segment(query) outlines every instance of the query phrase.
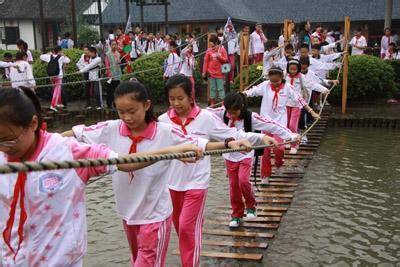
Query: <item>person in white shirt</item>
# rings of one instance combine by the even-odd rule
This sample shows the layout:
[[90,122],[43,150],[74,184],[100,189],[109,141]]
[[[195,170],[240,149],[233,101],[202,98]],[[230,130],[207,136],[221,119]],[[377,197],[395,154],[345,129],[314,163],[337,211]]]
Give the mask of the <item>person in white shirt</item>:
[[384,59],[387,60],[395,60],[399,59],[399,54],[397,49],[396,48],[396,44],[394,43],[390,43]]
[[140,57],[144,52],[139,39],[140,39],[138,35],[133,32],[131,32],[130,31],[129,36],[131,40],[131,45],[130,58],[134,61]]
[[228,20],[224,28],[224,38],[227,42],[227,46],[228,60],[231,66],[231,70],[228,75],[228,79],[231,84],[233,84],[233,81],[235,69],[235,58],[237,53],[239,49],[238,36],[232,22],[230,18],[228,18]]
[[393,37],[391,34],[391,29],[389,28],[385,28],[384,32],[384,36],[382,36],[381,43],[381,49],[380,54],[381,52],[381,56],[382,60],[384,58],[389,47],[389,44],[394,42]]
[[53,94],[50,109],[58,113],[57,107],[63,107],[61,95],[62,95],[62,90],[61,86],[64,72],[64,66],[69,63],[70,63],[70,59],[63,54],[61,46],[56,46],[51,53],[40,55],[40,59],[48,63],[47,70],[47,74],[52,77],[50,79],[53,85]]
[[342,56],[342,53],[332,53],[328,55],[326,54],[321,54],[321,45],[317,44],[314,44],[311,51],[312,57],[323,62],[331,63],[337,59]]
[[181,52],[182,63],[180,71],[180,74],[182,74],[188,77],[189,77],[190,80],[192,84],[192,95],[195,100],[195,83],[193,75],[195,68],[196,61],[193,53],[193,49],[191,45],[187,45]]
[[27,62],[27,54],[24,52],[17,52],[16,56],[16,60],[15,64],[19,67],[18,68],[12,67],[10,70],[10,77],[11,83],[13,88],[24,87],[30,88],[30,89],[34,91],[36,86],[36,83],[33,74],[32,70],[32,66]]
[[16,42],[16,44],[20,52],[22,52],[26,53],[27,57],[26,59],[29,64],[33,64],[33,58],[32,54],[29,50],[28,48],[28,44],[24,41],[22,39],[18,39]]
[[150,54],[156,51],[156,40],[155,42],[153,33],[149,33],[147,39],[144,44],[144,51],[146,54]]
[[193,48],[193,53],[195,54],[199,52],[199,48],[196,40],[191,33],[187,33],[186,36],[186,40],[185,40],[187,44],[191,44]]
[[167,59],[165,60],[164,65],[164,76],[163,74],[164,79],[166,79],[170,77],[179,73],[181,67],[182,61],[180,57],[176,52],[177,46],[174,40],[169,43],[169,50],[170,52]]
[[155,51],[158,52],[163,51],[164,47],[164,41],[161,37],[161,34],[160,33],[156,33],[155,44]]
[[91,92],[93,92],[94,104],[95,105],[92,105],[92,101],[89,100],[89,107],[94,106],[98,109],[98,110],[103,108],[102,89],[101,83],[99,79],[99,73],[102,62],[101,58],[97,55],[97,49],[94,47],[90,47],[88,48],[90,60],[89,58],[89,63],[83,67],[80,71],[82,73],[89,72],[88,77],[89,83],[91,87]]
[[357,29],[355,33],[355,35],[351,40],[349,44],[352,46],[352,51],[351,55],[360,55],[364,54],[364,51],[367,47],[367,43],[366,38],[360,33],[362,32],[361,29]]
[[282,47],[278,47],[277,42],[272,40],[267,42],[267,48],[265,52],[264,51],[263,64],[263,75],[265,78],[268,74],[269,69],[271,68],[274,63],[274,62],[279,56],[281,52],[279,51],[283,50]]
[[[11,53],[6,52],[5,54],[4,52],[3,59],[5,61],[0,61],[0,68],[4,68],[4,73],[2,77],[3,78],[3,82],[9,80],[10,76],[10,67],[17,66],[13,61],[13,57]],[[5,86],[5,84],[2,85]]]
[[262,62],[263,58],[264,50],[265,50],[264,45],[267,41],[267,39],[264,34],[262,28],[262,24],[257,22],[255,31],[250,35],[250,39],[249,50],[250,48],[249,55],[250,59],[252,63],[252,64],[256,64]]

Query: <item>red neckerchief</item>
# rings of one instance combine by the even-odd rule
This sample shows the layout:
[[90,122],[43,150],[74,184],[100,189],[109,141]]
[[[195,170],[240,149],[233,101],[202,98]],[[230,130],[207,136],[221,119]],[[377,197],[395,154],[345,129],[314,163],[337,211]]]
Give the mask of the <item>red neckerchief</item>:
[[231,128],[235,127],[236,120],[237,121],[239,120],[236,118],[232,119],[231,120],[229,126]]
[[190,123],[190,122],[194,120],[194,118],[189,118],[191,117],[186,118],[185,123],[183,123],[181,119],[178,116],[170,118],[172,122],[173,121],[176,124],[181,126],[182,131],[186,136],[187,134],[186,126]]
[[90,63],[90,56],[88,56],[84,55],[84,62],[88,64]]
[[275,111],[277,107],[278,103],[279,94],[278,94],[280,90],[284,87],[284,83],[281,83],[277,89],[274,85],[275,84],[270,83],[271,90],[274,92],[273,103],[273,110]]
[[300,73],[298,73],[295,75],[294,76],[289,73],[289,75],[288,75],[290,79],[290,84],[293,85],[294,83],[294,81],[295,79],[300,77]]
[[[25,185],[27,178],[26,172],[19,172],[16,183],[14,187],[14,192],[9,214],[9,219],[7,220],[6,227],[3,232],[3,237],[4,241],[8,247],[14,255],[14,262],[16,258],[19,251],[24,238],[24,226],[27,219],[27,215],[24,202],[25,194]],[[20,212],[18,230],[18,246],[15,251],[11,244],[11,236],[14,223],[15,219],[16,207],[19,201]],[[20,159],[10,159],[9,162],[20,162]]]
[[[128,136],[132,141],[132,143],[130,147],[129,154],[133,154],[137,152],[137,144],[141,142],[144,138],[145,137],[139,136],[134,136],[130,135]],[[134,177],[133,172],[129,172],[129,175],[131,179],[130,182],[132,182],[132,180]]]

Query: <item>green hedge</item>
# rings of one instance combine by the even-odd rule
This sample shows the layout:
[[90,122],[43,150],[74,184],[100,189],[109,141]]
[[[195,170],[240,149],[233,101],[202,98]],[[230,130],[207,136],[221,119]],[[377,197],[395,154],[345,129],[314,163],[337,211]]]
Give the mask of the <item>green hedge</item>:
[[[3,55],[8,52],[9,53],[11,53],[15,58],[15,56],[18,51],[19,50],[1,50],[0,48],[0,60],[3,60]],[[34,60],[39,60],[39,55],[40,57],[41,51],[39,50],[30,50],[32,49],[28,50],[31,52]]]
[[[253,83],[256,80],[262,75],[263,69],[263,65],[261,64],[258,64],[254,65],[250,65],[249,68],[249,84]],[[253,106],[258,107],[261,105],[261,97],[253,97],[248,99],[248,102],[249,106]],[[233,90],[239,91],[240,85],[240,79],[239,74],[234,80]],[[258,81],[256,84],[262,83],[263,79],[262,81]]]
[[[155,103],[163,103],[167,101],[164,89],[165,82],[163,79],[164,70],[163,67],[164,61],[168,56],[168,52],[156,52],[149,55],[145,55],[141,57],[135,61],[131,64],[133,71],[133,76],[145,85],[149,90],[151,94],[151,97]],[[201,77],[201,73],[199,69],[199,63],[197,60],[194,76],[196,89],[202,88],[203,84],[203,80]],[[128,79],[130,77],[125,76],[124,79]]]
[[[348,88],[348,101],[351,102],[357,100],[373,100],[378,98],[382,98],[390,96],[396,91],[395,81],[396,77],[395,72],[392,66],[384,61],[374,56],[363,55],[361,56],[350,56],[349,59]],[[342,87],[340,84],[331,94],[329,98],[330,101],[338,103],[340,101],[342,92]],[[331,77],[337,77],[337,70],[331,72]],[[342,73],[340,77],[342,79]]]

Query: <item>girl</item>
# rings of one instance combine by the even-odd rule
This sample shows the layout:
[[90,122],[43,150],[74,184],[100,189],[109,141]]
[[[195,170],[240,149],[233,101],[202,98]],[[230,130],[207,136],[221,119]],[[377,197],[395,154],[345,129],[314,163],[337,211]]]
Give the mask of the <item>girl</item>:
[[170,41],[169,44],[169,53],[170,51],[168,58],[165,60],[164,65],[164,70],[165,68],[164,75],[164,79],[167,79],[172,76],[179,73],[179,72],[181,65],[181,59],[177,53],[177,46],[175,42],[176,41]]
[[[173,204],[173,214],[172,219],[179,238],[179,246],[182,266],[186,267],[191,266],[199,266],[199,260],[201,248],[204,208],[210,177],[211,168],[210,165],[210,158],[207,157],[195,164],[189,165],[181,164],[175,160],[170,166],[167,177],[170,176],[169,187]],[[189,78],[182,75],[177,75],[170,78],[166,84],[166,91],[171,109],[166,113],[162,114],[159,118],[161,122],[165,122],[193,137],[201,137],[210,140],[225,141],[233,139],[246,138],[253,144],[259,144],[273,142],[273,140],[265,135],[252,133],[245,133],[232,128],[227,127],[219,118],[210,112],[199,108],[195,103],[191,93],[191,84]]]
[[[61,85],[63,77],[64,69],[64,65],[70,63],[70,59],[63,54],[60,46],[56,46],[51,53],[45,54],[40,55],[40,59],[48,63],[48,76],[54,76],[50,79],[53,86],[53,94],[50,109],[58,113],[57,107],[63,107],[61,98],[62,92],[61,93],[62,88]],[[49,64],[52,68],[51,73],[49,73]]]
[[182,58],[182,64],[181,68],[180,73],[188,77],[189,77],[190,80],[192,84],[192,95],[195,100],[195,82],[193,76],[196,61],[195,60],[193,52],[193,48],[191,45],[187,45],[181,52]]
[[227,63],[228,59],[227,53],[224,47],[220,45],[220,42],[217,35],[211,36],[209,41],[210,43],[210,48],[208,48],[204,58],[203,71],[203,78],[206,78],[208,74],[210,80],[210,97],[209,101],[211,105],[215,104],[217,98],[222,100],[225,96],[224,85],[224,75],[221,70],[222,64]]
[[[0,227],[2,234],[0,241],[0,266],[82,266],[87,244],[86,221],[85,186],[89,178],[115,171],[115,166],[100,166],[94,167],[34,172],[2,175],[0,181]],[[10,162],[33,161],[59,161],[90,158],[113,158],[119,155],[103,145],[84,145],[71,138],[64,138],[58,134],[48,133],[40,128],[42,121],[40,104],[34,93],[28,88],[14,90],[0,89],[0,165]],[[150,164],[127,164],[118,166],[119,170],[132,171]],[[197,148],[187,146],[179,149],[170,148],[153,152],[160,153],[192,150]]]
[[[326,94],[330,91],[327,88],[306,78],[301,72],[301,66],[298,60],[293,59],[288,62],[286,79],[292,87],[291,88],[297,95],[301,95],[308,104],[311,97],[312,90],[321,93]],[[301,110],[302,106],[297,99],[292,99],[287,102],[286,106],[287,110],[287,126],[292,132],[297,133],[298,131],[299,120],[301,115]],[[298,144],[287,144],[291,148],[289,154],[296,154],[298,149]]]
[[[232,218],[229,224],[230,227],[239,227],[246,206],[246,218],[252,218],[256,217],[256,211],[255,206],[256,202],[250,179],[252,163],[254,151],[245,154],[239,153],[224,154],[230,187],[230,196],[232,211]],[[298,135],[292,132],[284,126],[277,123],[267,117],[267,119],[254,112],[248,111],[246,98],[243,94],[235,93],[228,93],[225,98],[223,107],[214,109],[207,109],[215,114],[230,127],[236,127],[237,130],[241,130],[247,132],[251,132],[255,130],[264,131],[278,135],[281,139],[288,140],[296,140]],[[242,202],[244,197],[245,204]]]
[[[136,267],[157,266],[164,266],[167,249],[170,235],[172,207],[171,200],[167,185],[168,179],[167,171],[171,162],[161,161],[150,167],[128,174],[117,171],[113,176],[113,186],[115,195],[117,212],[122,219],[132,255],[132,266]],[[198,144],[204,149],[225,148],[224,143],[209,143],[204,139],[193,139],[187,137],[170,125],[163,123],[158,123],[153,114],[151,103],[146,89],[140,82],[122,82],[115,91],[115,103],[120,119],[104,122],[88,127],[81,125],[73,127],[72,132],[65,133],[65,135],[73,135],[80,141],[88,143],[104,143],[118,153],[133,153],[137,151],[145,151],[185,143],[193,143]],[[239,142],[229,142],[229,146],[238,147]]]
[[16,61],[15,63],[17,64],[18,68],[10,68],[10,78],[12,85],[13,88],[18,88],[19,86],[23,86],[29,88],[34,91],[36,86],[36,83],[33,74],[32,70],[32,66],[27,62],[27,54],[24,52],[17,52],[16,55]]
[[27,57],[26,60],[29,64],[33,64],[33,58],[32,54],[28,49],[28,44],[24,41],[22,39],[18,39],[16,42],[17,47],[20,52],[26,53]]
[[[83,53],[80,58],[76,64],[77,68],[80,70],[84,68],[88,65],[89,65],[91,58],[90,56],[89,45],[85,45],[83,48]],[[86,90],[85,94],[86,98],[86,104],[85,109],[90,109],[92,108],[91,103],[92,87],[91,83],[89,81],[89,72],[83,72],[83,77],[86,82],[85,83]]]
[[113,100],[116,87],[119,85],[121,78],[122,74],[121,70],[119,66],[120,62],[120,55],[118,51],[117,50],[117,46],[118,48],[116,41],[112,40],[110,44],[111,45],[111,49],[106,53],[105,63],[107,76],[109,79],[107,82],[108,85],[106,91],[107,89],[107,93],[106,100],[108,109],[112,109],[114,106]]
[[[298,94],[294,90],[291,85],[286,82],[283,78],[283,70],[278,67],[272,67],[269,71],[269,81],[265,81],[260,84],[249,89],[245,93],[248,97],[263,96],[261,105],[260,114],[264,117],[270,118],[282,125],[287,125],[287,109],[286,107],[289,101],[296,101],[308,112],[314,117],[317,118],[320,116],[316,113],[308,106],[306,101]],[[270,152],[271,148],[266,148],[262,159],[261,170],[261,178],[263,183],[267,183],[272,171]],[[281,145],[274,148],[275,162],[277,169],[276,173],[280,173],[283,164],[284,150],[284,146]],[[272,135],[278,144],[283,141],[278,135]]]

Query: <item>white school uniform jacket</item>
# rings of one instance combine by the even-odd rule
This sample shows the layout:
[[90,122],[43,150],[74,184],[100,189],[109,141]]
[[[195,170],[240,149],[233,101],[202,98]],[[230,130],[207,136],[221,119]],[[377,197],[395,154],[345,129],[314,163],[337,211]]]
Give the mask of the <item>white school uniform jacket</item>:
[[330,54],[327,55],[325,54],[321,54],[320,53],[319,58],[315,58],[323,62],[329,63],[333,63],[332,62],[340,57],[341,57],[342,53],[334,53]]
[[249,46],[250,52],[249,50],[249,55],[252,55],[260,53],[264,53],[264,43],[268,42],[267,41],[267,39],[263,33],[262,32],[261,37],[255,30],[250,36],[250,41]]
[[[128,225],[133,225],[148,224],[163,221],[171,215],[172,211],[172,205],[168,188],[168,175],[166,175],[169,167],[172,163],[171,161],[160,161],[150,166],[136,171],[130,175],[124,172],[117,171],[113,175],[113,187],[115,196],[117,212],[122,219],[126,221]],[[111,120],[88,127],[81,125],[73,127],[74,134],[78,140],[87,143],[103,143],[118,153],[124,154],[128,154],[132,143],[130,138],[131,132],[127,125],[121,120]],[[178,145],[186,143],[192,143],[198,145],[204,150],[208,141],[203,139],[192,139],[182,134],[182,132],[172,127],[170,124],[151,122],[142,134],[144,138],[141,142],[137,143],[137,152],[142,152],[160,149],[164,147]]]
[[234,38],[233,38],[227,41],[227,51],[228,55],[232,55],[236,54],[239,50],[240,49],[239,47],[238,38],[236,37]]
[[280,89],[278,93],[276,102],[274,101],[275,93],[272,89],[270,81],[264,81],[258,85],[253,87],[248,90],[243,92],[249,97],[262,96],[262,101],[261,106],[260,113],[263,117],[267,117],[283,125],[287,125],[287,114],[286,107],[289,101],[298,101],[301,107],[307,104],[306,100],[303,99],[301,95],[297,94],[291,85],[287,82],[281,84]]
[[385,34],[383,37],[382,35],[381,44],[381,52],[379,53],[384,54],[385,54],[388,49],[390,43],[394,42],[393,36],[391,36],[387,37]]
[[354,47],[355,45],[358,46],[363,47],[367,47],[367,42],[365,37],[363,36],[362,36],[359,38],[356,37],[358,36],[354,36],[351,40],[349,44],[352,46],[352,50],[351,55],[360,55],[364,54],[364,50]]
[[77,68],[80,70],[84,68],[85,66],[89,64],[90,60],[89,58],[89,61],[87,61],[85,60],[85,56],[83,53],[80,58],[76,64]]
[[306,77],[305,78],[313,82],[318,83],[325,87],[328,87],[329,85],[329,80],[325,79],[322,79],[316,75],[314,71],[310,70],[308,70],[306,74],[302,74]]
[[137,59],[143,52],[142,46],[140,45],[140,41],[135,36],[135,41],[134,39],[131,43],[131,48],[130,57],[133,59]]
[[182,74],[189,77],[193,76],[193,72],[195,68],[195,59],[193,54],[188,55],[187,50],[186,48],[181,51],[182,61],[180,72]]
[[[215,115],[209,111],[200,108],[195,105],[188,117],[193,120],[184,128],[188,135],[192,137],[200,137],[208,140],[223,141],[228,138],[232,137],[236,139],[247,139],[254,145],[261,145],[263,136],[262,134],[250,133],[246,133],[227,126]],[[208,189],[211,170],[210,157],[208,156],[193,164],[186,164],[176,160],[172,162],[168,171],[168,176],[170,177],[169,188],[176,191],[185,191],[193,189]],[[172,109],[158,117],[161,122],[165,122],[172,125],[177,128],[182,129],[182,126],[173,122],[174,118],[178,116],[175,111]]]
[[13,88],[17,88],[20,86],[28,87],[29,88],[33,88],[36,86],[36,82],[35,82],[32,70],[32,66],[26,61],[21,60],[16,62],[16,65],[19,66],[19,70],[15,67],[10,68],[9,78],[10,78],[12,85]]
[[320,78],[325,79],[327,76],[328,71],[333,70],[339,67],[340,65],[340,63],[334,63],[324,62],[320,60],[316,59],[309,55],[310,63],[309,69],[315,72]]
[[175,53],[170,53],[167,59],[167,65],[163,76],[170,77],[179,73],[181,66],[182,61],[180,57]]
[[[59,68],[60,72],[59,73],[58,78],[62,79],[63,77],[64,70],[63,66],[66,64],[70,63],[70,59],[69,58],[65,56],[61,56],[58,61],[59,63]],[[57,55],[51,54],[42,54],[41,56],[40,54],[40,59],[48,63],[50,62],[51,57],[57,57]]]
[[159,52],[164,50],[165,44],[164,46],[164,42],[162,38],[158,39],[155,39],[155,51]]
[[[315,82],[312,80],[308,79],[301,73],[298,74],[293,77],[287,73],[285,81],[288,83],[293,86],[292,87],[296,94],[301,95],[308,104],[310,100],[312,92],[313,91],[324,93],[328,92],[328,89],[320,84],[320,83]],[[292,107],[296,107],[301,108],[302,106],[299,102],[299,101],[295,99],[292,99],[288,101],[287,106]]]
[[[27,173],[24,202],[27,215],[27,219],[23,228],[24,238],[19,252],[14,263],[13,254],[5,244],[4,239],[0,237],[0,266],[16,266],[20,267],[31,266],[72,266],[81,260],[86,252],[87,244],[86,209],[85,191],[86,183],[90,177],[98,176],[110,172],[115,171],[115,167],[102,166],[89,168],[53,170]],[[41,131],[36,151],[30,160],[39,161],[60,161],[90,158],[114,158],[118,155],[102,145],[89,145],[79,144],[74,138],[64,138],[57,134],[52,134]],[[17,180],[18,174],[2,174],[0,181],[0,230],[4,231],[9,215],[11,202],[13,198],[13,190]],[[19,238],[17,232],[19,223],[20,211],[21,206],[17,205],[10,243],[16,250]],[[8,162],[7,156],[0,152],[0,165]]]
[[80,70],[81,73],[88,72],[89,72],[89,80],[92,81],[98,81],[99,79],[99,71],[102,64],[102,61],[100,57],[98,56],[94,57],[96,58],[90,58],[89,62],[90,63],[86,65],[81,69]]
[[[269,118],[264,117],[252,111],[251,117],[252,131],[258,131],[267,132],[271,134],[277,135],[284,140],[291,140],[295,139],[297,135],[293,133],[286,127],[276,122]],[[216,115],[223,121],[224,119],[224,113],[229,118],[228,127],[235,127],[237,130],[244,131],[244,119],[232,120],[228,112],[227,114],[225,107],[215,108],[215,109],[210,108],[206,109],[208,110]],[[224,159],[234,162],[238,162],[248,158],[252,158],[254,155],[254,151],[246,153],[242,153],[236,152],[235,153],[223,154]]]

